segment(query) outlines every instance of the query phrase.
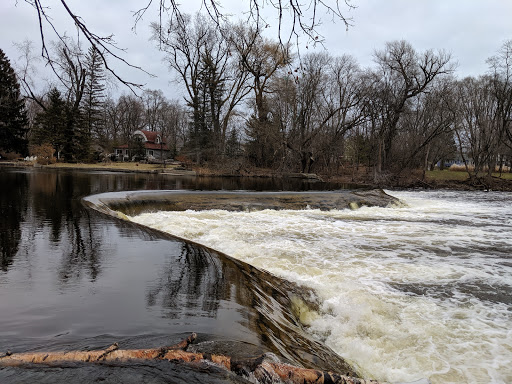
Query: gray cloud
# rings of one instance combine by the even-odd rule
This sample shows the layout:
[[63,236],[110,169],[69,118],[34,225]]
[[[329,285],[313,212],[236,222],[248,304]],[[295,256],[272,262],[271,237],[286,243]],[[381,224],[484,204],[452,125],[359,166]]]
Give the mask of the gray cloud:
[[[458,77],[483,74],[487,68],[485,60],[496,52],[505,40],[512,38],[509,17],[512,13],[512,2],[500,0],[431,0],[427,1],[411,0],[361,0],[351,2],[357,7],[344,13],[353,18],[354,24],[347,32],[342,22],[332,23],[329,15],[323,16],[323,25],[319,28],[326,40],[325,46],[332,55],[351,54],[364,66],[371,66],[373,51],[384,47],[385,42],[405,38],[418,50],[433,49],[443,49],[451,53],[459,65],[457,72]],[[132,29],[134,20],[133,13],[147,2],[139,0],[91,0],[85,1],[69,0],[69,4],[75,13],[81,16],[98,35],[114,34],[119,47],[128,49],[123,56],[132,64],[144,67],[147,71],[158,76],[153,78],[117,63],[116,67],[122,75],[133,81],[145,83],[152,89],[161,89],[169,97],[179,97],[178,85],[171,82],[172,78],[163,60],[163,54],[157,50],[155,43],[150,41],[149,22],[156,20],[156,8],[151,10],[139,24],[135,33]],[[0,6],[0,46],[12,61],[16,60],[18,54],[12,43],[29,39],[35,41],[35,47],[40,47],[36,12],[24,1],[3,0]],[[44,2],[50,6],[50,12],[57,27],[71,35],[76,32],[73,25],[63,11],[59,1],[49,0]],[[243,17],[244,2],[239,0],[223,0],[223,10],[235,17]],[[193,12],[199,9],[199,0],[187,2],[183,9],[187,12]],[[308,51],[324,49],[309,46]],[[269,16],[269,23],[278,23]],[[307,52],[303,45],[301,52]],[[48,39],[52,37],[48,31]]]

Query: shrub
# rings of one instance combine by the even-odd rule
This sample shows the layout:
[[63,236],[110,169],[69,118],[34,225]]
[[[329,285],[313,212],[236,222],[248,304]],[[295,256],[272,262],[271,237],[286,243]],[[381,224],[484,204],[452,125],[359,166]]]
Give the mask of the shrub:
[[7,160],[17,160],[21,158],[22,157],[19,153],[13,152],[6,152],[1,154],[0,159]]
[[32,146],[30,151],[32,156],[37,156],[37,164],[45,165],[52,164],[56,162],[56,158],[54,156],[55,150],[49,142],[44,144]]

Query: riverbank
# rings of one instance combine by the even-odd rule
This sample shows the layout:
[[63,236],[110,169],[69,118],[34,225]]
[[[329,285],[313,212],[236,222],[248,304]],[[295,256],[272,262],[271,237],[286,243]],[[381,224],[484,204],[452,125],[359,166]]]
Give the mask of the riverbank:
[[120,162],[98,163],[91,164],[81,163],[58,163],[46,165],[41,165],[34,162],[26,161],[0,161],[0,166],[19,167],[30,167],[50,169],[82,170],[99,171],[119,172],[128,173],[145,173],[158,174],[156,173],[175,175],[196,175],[195,171],[184,168],[181,163],[177,162],[169,163],[164,165],[160,164],[152,164],[129,162]]
[[383,174],[376,180],[373,174],[362,168],[358,171],[348,171],[335,174],[291,173],[261,168],[223,165],[205,167],[191,166],[199,176],[274,178],[297,178],[349,185],[365,186],[369,188],[398,189],[425,189],[429,190],[444,189],[464,191],[479,190],[512,191],[512,173],[496,173],[489,177],[481,177],[471,180],[465,171],[441,170],[427,171],[424,176],[422,171],[410,171],[399,175]]
[[491,190],[512,192],[512,173],[495,174],[491,177],[483,177],[471,180],[466,172],[444,170],[426,171],[424,178],[421,172],[414,172],[398,177],[382,177],[376,181],[373,176],[366,173],[330,175],[320,175],[309,173],[296,173],[280,172],[269,169],[254,168],[239,170],[235,172],[223,168],[194,166],[190,164],[186,166],[179,162],[173,162],[165,165],[127,162],[116,162],[89,164],[81,163],[58,163],[47,165],[40,165],[32,162],[18,161],[0,161],[0,166],[23,167],[34,167],[50,169],[57,169],[101,171],[131,173],[161,174],[175,176],[234,177],[263,178],[294,178],[315,181],[323,181],[348,185],[359,185],[371,188],[400,189],[425,189],[429,190],[444,189],[464,191],[479,190],[487,191]]
[[491,176],[483,176],[470,178],[466,172],[445,170],[426,171],[425,177],[418,177],[413,174],[405,176],[397,180],[391,182],[378,184],[376,186],[389,189],[414,189],[437,190],[441,189],[463,191],[512,191],[512,174],[509,173],[501,174],[496,173]]
[[422,171],[415,171],[397,176],[385,175],[376,180],[373,175],[363,171],[358,172],[333,175],[302,173],[286,173],[260,168],[245,169],[235,172],[227,172],[222,168],[214,168],[196,167],[195,170],[198,175],[203,176],[244,177],[274,178],[283,177],[308,179],[341,184],[365,186],[369,188],[398,189],[421,189],[432,190],[443,189],[463,191],[480,190],[508,191],[512,192],[512,173],[493,174],[492,177],[482,177],[471,180],[466,172],[446,170],[427,171],[424,176]]

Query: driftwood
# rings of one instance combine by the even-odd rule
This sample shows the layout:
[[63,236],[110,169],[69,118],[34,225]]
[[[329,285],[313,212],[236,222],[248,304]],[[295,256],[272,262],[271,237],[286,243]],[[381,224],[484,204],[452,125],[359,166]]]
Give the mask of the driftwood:
[[236,360],[232,359],[228,356],[200,353],[186,352],[187,347],[197,338],[195,333],[174,346],[151,349],[119,349],[117,342],[104,350],[84,351],[51,352],[15,353],[8,351],[5,355],[0,357],[0,367],[18,367],[31,364],[55,365],[67,362],[84,362],[91,363],[114,362],[127,362],[141,360],[160,360],[183,363],[193,363],[208,362],[244,377],[252,376],[261,383],[312,384],[385,384],[372,380],[367,380],[326,372],[298,367],[278,362],[276,357],[272,354],[266,354],[252,359]]

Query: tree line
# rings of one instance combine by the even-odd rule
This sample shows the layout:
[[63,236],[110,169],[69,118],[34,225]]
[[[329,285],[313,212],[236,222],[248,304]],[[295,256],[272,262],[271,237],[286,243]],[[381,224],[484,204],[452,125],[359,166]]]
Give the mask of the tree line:
[[139,96],[129,93],[114,99],[107,95],[107,82],[101,52],[92,46],[87,52],[67,39],[56,43],[53,64],[58,82],[43,94],[36,94],[31,84],[29,60],[18,68],[18,79],[25,102],[30,129],[23,134],[32,146],[50,145],[66,161],[94,161],[111,152],[116,145],[128,143],[134,130],[143,129],[162,132],[173,156],[199,163],[236,167],[262,167],[280,171],[331,174],[364,171],[376,180],[398,176],[412,169],[427,170],[454,160],[466,165],[472,176],[479,176],[510,164],[512,144],[512,41],[505,42],[493,57],[487,59],[488,71],[479,77],[456,78],[456,66],[450,54],[436,50],[417,51],[408,41],[392,41],[374,52],[374,66],[363,68],[349,55],[334,57],[327,52],[298,54],[288,44],[268,38],[258,24],[218,22],[197,13],[152,24],[153,39],[157,48],[164,51],[171,76],[182,85],[186,93],[182,101],[169,99],[159,90],[146,90]]

